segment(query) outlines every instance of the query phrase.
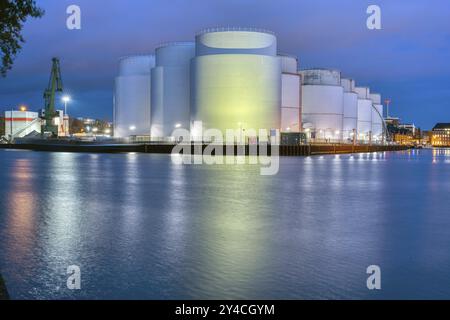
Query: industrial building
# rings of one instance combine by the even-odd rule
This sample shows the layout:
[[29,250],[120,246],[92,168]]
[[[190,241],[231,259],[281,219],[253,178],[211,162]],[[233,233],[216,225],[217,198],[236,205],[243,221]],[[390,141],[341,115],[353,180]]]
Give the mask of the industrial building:
[[34,132],[41,133],[41,124],[38,112],[20,111],[5,111],[5,136],[11,138],[11,137],[18,138],[26,136]]
[[438,123],[433,129],[431,133],[431,142],[432,146],[437,147],[450,147],[450,123]]
[[[120,59],[119,74],[115,82],[114,105],[114,135],[118,138],[145,136],[154,141],[171,140],[173,131],[178,128],[189,129],[193,138],[206,129],[220,129],[224,134],[227,129],[243,132],[265,129],[269,132],[277,129],[285,133],[305,132],[310,140],[320,142],[367,143],[384,141],[383,107],[380,94],[371,94],[369,88],[357,87],[354,80],[341,77],[341,71],[320,68],[301,70],[298,57],[279,53],[276,36],[270,31],[240,28],[216,28],[202,31],[197,34],[194,42],[178,42],[165,44],[156,48],[154,55],[133,56]],[[202,128],[196,127],[201,122]]]
[[[5,111],[5,136],[8,140],[12,140],[19,138],[37,136],[41,134],[42,130],[42,118],[38,112],[33,112],[25,110],[21,110],[15,111]],[[58,137],[69,136],[69,117],[61,110],[57,110],[55,116],[52,120],[52,124],[57,127]]]

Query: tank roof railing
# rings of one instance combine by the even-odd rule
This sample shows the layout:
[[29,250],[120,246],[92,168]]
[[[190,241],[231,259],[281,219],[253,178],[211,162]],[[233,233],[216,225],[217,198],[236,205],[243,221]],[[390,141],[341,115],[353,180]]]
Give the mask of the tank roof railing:
[[298,55],[297,57],[296,55],[282,52],[278,52],[277,55],[281,57],[285,57],[297,59],[295,60],[299,61]]
[[191,45],[195,45],[195,42],[191,41],[169,41],[167,42],[163,42],[158,44],[155,48],[155,50],[166,47],[171,46],[176,46]]
[[269,34],[275,36],[277,35],[272,31],[260,28],[248,27],[212,27],[214,28],[209,28],[201,29],[200,31],[196,32],[196,36],[198,36],[209,33],[218,32],[231,32],[235,31],[252,32],[256,32]]
[[315,67],[311,68],[302,69],[298,70],[301,72],[302,71],[329,71],[342,73],[342,71],[338,69],[332,68],[322,68],[324,67],[318,68],[314,68]]
[[140,54],[132,54],[124,56],[119,57],[119,62],[130,58],[141,57],[150,57],[154,58],[156,56],[153,54],[147,54],[144,53]]

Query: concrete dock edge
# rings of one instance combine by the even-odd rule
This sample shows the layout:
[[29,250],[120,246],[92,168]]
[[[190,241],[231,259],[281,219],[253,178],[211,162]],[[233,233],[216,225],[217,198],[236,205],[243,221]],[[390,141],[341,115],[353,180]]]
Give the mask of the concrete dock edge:
[[[0,149],[5,149],[28,150],[50,152],[66,152],[109,153],[127,153],[131,152],[138,153],[163,154],[171,154],[175,144],[153,144],[103,145],[99,144],[95,145],[81,144],[11,144],[9,145],[0,145]],[[326,145],[280,145],[279,152],[279,156],[301,156],[324,155],[362,153],[400,151],[409,149],[411,147],[398,145],[337,145],[330,144]],[[198,154],[197,147],[191,145],[191,154]],[[234,154],[238,154],[238,146],[231,147]],[[200,150],[203,152],[208,145],[200,145]],[[245,147],[245,154],[249,155],[249,145]],[[227,153],[227,146],[219,146],[223,148],[223,154]],[[269,147],[267,151],[270,156],[271,151]],[[259,155],[259,146],[257,153]]]

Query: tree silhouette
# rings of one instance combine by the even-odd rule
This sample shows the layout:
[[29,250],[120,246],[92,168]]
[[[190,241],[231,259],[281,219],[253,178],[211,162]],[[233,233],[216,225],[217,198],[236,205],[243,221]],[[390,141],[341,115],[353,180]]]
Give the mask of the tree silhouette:
[[0,54],[1,58],[0,71],[0,75],[4,77],[6,76],[7,71],[11,69],[13,64],[14,59],[21,48],[21,44],[25,42],[25,40],[21,34],[24,24],[29,17],[38,18],[43,16],[44,11],[36,5],[35,0],[0,0]]

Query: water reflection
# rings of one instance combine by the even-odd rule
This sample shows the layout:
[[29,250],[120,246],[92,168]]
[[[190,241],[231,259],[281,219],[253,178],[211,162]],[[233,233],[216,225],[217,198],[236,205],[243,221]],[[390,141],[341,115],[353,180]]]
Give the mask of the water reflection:
[[[2,184],[0,198],[0,268],[7,278],[13,298],[193,299],[348,298],[450,298],[450,255],[448,251],[450,218],[448,214],[450,181],[449,150],[418,150],[407,152],[282,158],[279,175],[262,177],[257,165],[233,166],[175,165],[168,156],[135,154],[123,155],[107,155],[4,152],[0,158]],[[82,267],[83,291],[75,293],[64,289],[66,266],[76,264]],[[383,291],[378,293],[368,292],[365,286],[367,265],[379,264],[383,271]]]
[[11,174],[11,180],[6,198],[7,200],[7,209],[9,213],[7,217],[6,227],[5,229],[9,236],[14,239],[17,244],[14,251],[9,252],[8,258],[18,264],[25,263],[27,255],[31,252],[33,244],[33,236],[35,224],[35,210],[36,202],[35,195],[33,191],[32,183],[34,176],[31,161],[27,159],[19,159],[12,164],[10,172]]

